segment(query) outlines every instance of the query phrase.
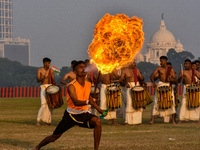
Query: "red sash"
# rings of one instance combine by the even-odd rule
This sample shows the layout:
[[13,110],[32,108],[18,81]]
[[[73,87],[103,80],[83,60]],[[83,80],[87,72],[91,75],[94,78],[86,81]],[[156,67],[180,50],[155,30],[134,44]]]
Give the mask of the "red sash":
[[90,73],[90,77],[92,84],[94,81],[94,72],[92,70]]
[[166,75],[166,79],[165,82],[169,81],[168,80],[168,78],[172,69],[172,67],[170,65],[167,69]]
[[51,67],[49,70],[48,78],[49,76],[48,81],[49,82],[47,83],[52,84],[51,71]]
[[138,80],[137,79],[137,75],[138,77],[137,72],[137,68],[135,68],[133,69],[134,75],[134,81],[136,86]]
[[196,70],[192,69],[192,83],[195,83],[195,77],[194,79],[195,75],[195,71]]

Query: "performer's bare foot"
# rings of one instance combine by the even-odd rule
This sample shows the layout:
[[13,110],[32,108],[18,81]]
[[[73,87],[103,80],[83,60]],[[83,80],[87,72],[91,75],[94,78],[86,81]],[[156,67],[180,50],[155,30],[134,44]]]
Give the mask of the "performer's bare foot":
[[48,123],[45,123],[45,126],[50,126],[52,124]]
[[36,148],[31,149],[34,150],[39,150],[39,149],[35,147]]
[[116,119],[112,119],[112,124],[114,125],[118,125],[120,124],[116,123]]
[[124,125],[127,126],[130,124],[124,122]]
[[154,116],[152,116],[151,121],[150,120],[149,124],[153,124],[154,122]]
[[154,122],[155,121],[150,121],[149,124],[153,124]]
[[172,119],[172,124],[176,124],[177,123],[173,120]]
[[37,127],[41,126],[39,122],[38,123],[37,121],[36,126],[39,126]]
[[112,120],[109,120],[108,123],[110,126],[112,124]]
[[110,125],[120,125],[118,124],[117,124],[115,119],[110,119],[108,123]]

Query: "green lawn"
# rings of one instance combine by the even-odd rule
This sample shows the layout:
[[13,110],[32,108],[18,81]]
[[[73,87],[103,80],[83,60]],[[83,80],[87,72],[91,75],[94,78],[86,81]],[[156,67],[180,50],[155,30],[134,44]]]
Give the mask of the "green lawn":
[[[200,150],[200,124],[193,122],[184,122],[181,124],[176,125],[163,123],[162,119],[156,119],[154,125],[147,124],[150,120],[151,104],[143,112],[143,125],[127,126],[121,125],[117,126],[107,125],[107,121],[103,120],[102,134],[100,146],[100,150],[127,150],[131,149],[136,150],[171,150],[169,149],[178,150]],[[46,127],[45,126],[35,127],[37,114],[40,107],[40,98],[0,98],[0,150],[26,150],[33,147],[46,136],[51,134],[61,119],[66,108],[66,103],[60,108],[54,110],[53,115],[52,122],[52,126]],[[74,127],[68,131],[63,134],[63,136],[54,143],[52,143],[44,147],[43,149],[54,150],[84,150],[93,149],[93,130],[78,127]],[[117,122],[121,124],[123,123],[123,119],[117,119]]]

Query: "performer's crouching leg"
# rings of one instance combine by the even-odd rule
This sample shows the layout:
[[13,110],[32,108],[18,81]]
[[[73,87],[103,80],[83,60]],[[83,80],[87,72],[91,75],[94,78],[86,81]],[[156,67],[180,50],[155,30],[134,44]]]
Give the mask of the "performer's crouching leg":
[[38,150],[42,147],[48,144],[48,143],[56,141],[62,134],[57,135],[51,134],[53,135],[48,136],[45,138],[34,148],[31,150]]
[[89,122],[94,125],[94,149],[97,150],[98,150],[100,142],[102,128],[102,124],[101,119],[97,118],[98,117],[93,117]]

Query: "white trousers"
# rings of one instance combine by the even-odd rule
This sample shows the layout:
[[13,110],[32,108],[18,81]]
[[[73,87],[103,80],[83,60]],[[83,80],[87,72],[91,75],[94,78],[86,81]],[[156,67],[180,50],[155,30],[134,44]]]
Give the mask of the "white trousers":
[[[101,85],[100,96],[100,107],[102,110],[106,110],[107,108],[106,93],[106,88],[108,85],[103,84]],[[107,116],[103,118],[106,119],[116,119],[116,110],[112,111],[108,111]]]
[[[175,102],[173,88],[172,90],[172,94],[171,92],[173,104],[171,108],[163,110],[164,109],[159,109],[158,106],[158,101],[157,92],[156,90],[155,94],[152,107],[152,113],[151,111],[152,116],[160,115],[158,116],[163,117],[164,117],[164,121],[167,122],[168,122],[169,119],[171,115],[176,113],[175,106]],[[158,88],[160,86],[169,86],[169,83],[165,83],[160,81],[158,84]]]
[[139,82],[136,83],[136,85],[135,84],[135,82],[131,82],[129,83],[130,87],[129,89],[128,87],[126,91],[127,103],[126,110],[125,123],[132,124],[141,124],[142,122],[142,116],[143,108],[135,109],[133,108],[132,104],[131,89],[132,88],[135,86],[140,86],[139,85]]
[[187,98],[186,93],[186,87],[184,84],[183,95],[183,96],[180,109],[179,120],[184,121],[188,121],[190,120],[195,121],[199,121],[200,113],[200,107],[196,108],[187,108],[186,103]]
[[53,110],[52,108],[49,108],[47,103],[46,98],[45,89],[52,84],[44,84],[46,85],[42,85],[40,86],[41,90],[41,96],[40,94],[41,100],[41,106],[38,112],[37,120],[38,122],[42,121],[46,123],[51,123],[52,116]]

